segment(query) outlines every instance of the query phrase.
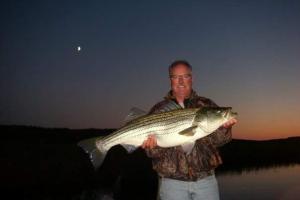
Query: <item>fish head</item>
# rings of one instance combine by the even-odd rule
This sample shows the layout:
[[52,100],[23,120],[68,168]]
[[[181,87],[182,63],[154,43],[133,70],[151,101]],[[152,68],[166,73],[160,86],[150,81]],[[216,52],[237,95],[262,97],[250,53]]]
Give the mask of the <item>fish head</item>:
[[238,113],[233,112],[231,107],[203,107],[196,112],[196,115],[194,120],[194,124],[201,128],[203,131],[211,133],[217,129],[225,123],[234,118],[236,118],[237,114]]

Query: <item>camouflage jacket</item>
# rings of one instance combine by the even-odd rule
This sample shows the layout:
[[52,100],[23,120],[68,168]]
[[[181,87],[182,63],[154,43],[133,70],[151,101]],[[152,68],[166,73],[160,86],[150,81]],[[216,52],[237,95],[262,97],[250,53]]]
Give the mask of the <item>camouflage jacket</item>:
[[[146,152],[149,157],[152,158],[153,168],[160,175],[158,176],[180,180],[189,181],[195,181],[210,175],[214,174],[214,169],[219,165],[223,163],[217,149],[217,147],[221,146],[231,140],[231,128],[227,129],[222,127],[217,130],[211,134],[203,138],[197,140],[193,149],[191,153],[187,155],[183,151],[181,146],[166,148],[156,147],[152,149],[146,149]],[[199,96],[193,91],[189,99],[186,99],[184,103],[185,108],[208,107],[216,107],[217,105],[210,99]],[[149,113],[149,114],[161,112],[159,111],[170,101],[174,101],[177,103],[175,98],[171,94],[171,92],[169,92],[165,99],[153,106]]]

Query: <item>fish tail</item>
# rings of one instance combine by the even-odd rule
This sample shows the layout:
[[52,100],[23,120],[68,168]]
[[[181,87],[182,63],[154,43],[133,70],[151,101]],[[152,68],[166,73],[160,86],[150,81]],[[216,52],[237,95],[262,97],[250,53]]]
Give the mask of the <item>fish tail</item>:
[[95,137],[97,138],[92,138],[83,140],[79,142],[78,141],[78,146],[80,146],[85,152],[89,154],[89,157],[96,171],[102,164],[106,156],[107,152],[103,146],[103,142],[101,141],[101,137]]

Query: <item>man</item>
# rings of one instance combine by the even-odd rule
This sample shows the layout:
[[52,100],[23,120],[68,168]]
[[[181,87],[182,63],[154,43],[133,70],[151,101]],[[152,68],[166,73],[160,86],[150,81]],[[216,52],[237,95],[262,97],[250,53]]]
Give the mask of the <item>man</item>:
[[[217,148],[231,140],[231,127],[237,122],[236,119],[232,119],[213,133],[196,141],[195,145],[191,153],[187,155],[180,146],[168,148],[162,148],[157,146],[155,135],[150,136],[144,142],[142,146],[145,150],[148,156],[152,158],[154,171],[155,169],[160,177],[159,196],[161,200],[171,200],[200,199],[219,200],[219,194],[217,182],[214,173],[215,168],[222,163]],[[207,98],[198,96],[192,88],[192,66],[186,61],[182,60],[178,60],[169,65],[169,73],[171,84],[171,90],[165,98],[164,100],[158,103],[150,110],[149,114],[160,112],[170,101],[174,101],[182,107],[187,108],[206,107],[211,106],[216,107],[217,105],[211,100]]]

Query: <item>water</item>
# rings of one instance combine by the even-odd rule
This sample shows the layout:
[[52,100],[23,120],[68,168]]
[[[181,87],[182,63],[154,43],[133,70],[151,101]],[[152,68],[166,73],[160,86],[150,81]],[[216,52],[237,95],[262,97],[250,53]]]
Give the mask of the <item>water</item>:
[[244,171],[241,173],[227,173],[218,175],[217,177],[219,184],[219,188],[220,192],[221,200],[236,200],[240,199],[247,200],[261,200],[259,199],[268,200],[287,200],[300,199],[300,165],[295,165],[292,166],[275,167],[250,171]]
[[[146,156],[144,151],[140,149],[128,155],[121,145],[111,149],[101,170],[95,172],[87,155],[76,144],[82,139],[100,135],[99,130],[86,130],[81,132],[64,129],[50,129],[15,127],[0,127],[2,135],[1,144],[1,189],[12,199],[22,199],[57,200],[61,199],[84,200],[96,200],[108,198],[107,194],[115,193],[115,200],[124,199],[132,199],[155,200],[157,189],[157,179],[156,174],[152,169],[151,159]],[[258,200],[262,199],[267,200],[271,199],[280,200],[300,199],[300,165],[287,166],[291,163],[300,163],[299,138],[289,138],[289,139],[266,141],[249,141],[235,140],[224,146],[221,151],[225,162],[218,170],[217,176],[219,183],[221,200],[249,199]],[[260,170],[237,172],[250,167],[256,167]],[[282,165],[287,164],[282,167],[258,168],[262,166]],[[235,171],[230,173],[227,171]]]

